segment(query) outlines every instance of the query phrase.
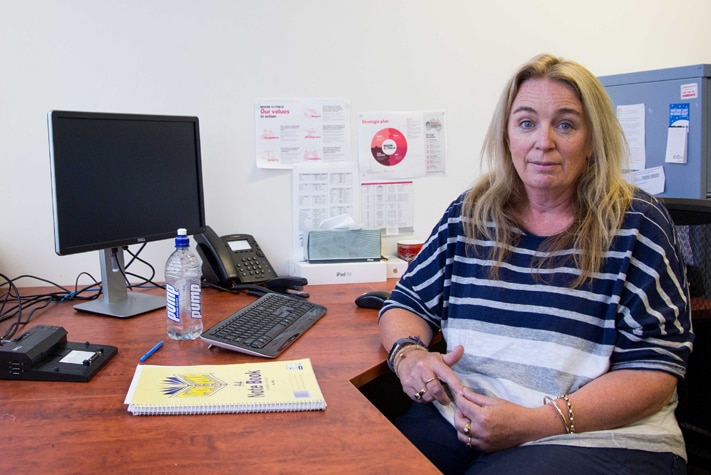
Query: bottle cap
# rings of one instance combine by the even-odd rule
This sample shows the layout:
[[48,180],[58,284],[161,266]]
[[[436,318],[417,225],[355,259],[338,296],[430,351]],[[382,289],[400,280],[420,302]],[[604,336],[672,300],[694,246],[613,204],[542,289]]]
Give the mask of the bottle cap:
[[189,247],[189,239],[187,235],[187,230],[184,228],[179,228],[177,231],[177,235],[175,241],[175,247],[183,248],[188,247]]

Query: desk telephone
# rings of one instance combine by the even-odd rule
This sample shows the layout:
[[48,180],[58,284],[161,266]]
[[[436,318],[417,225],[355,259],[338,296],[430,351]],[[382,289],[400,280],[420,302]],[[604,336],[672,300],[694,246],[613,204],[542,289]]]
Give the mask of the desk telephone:
[[207,281],[213,284],[228,288],[235,284],[251,284],[261,283],[277,277],[276,273],[254,238],[247,234],[231,234],[219,237],[211,227],[207,226],[204,233],[194,235],[197,245],[197,251],[203,262],[203,275]]

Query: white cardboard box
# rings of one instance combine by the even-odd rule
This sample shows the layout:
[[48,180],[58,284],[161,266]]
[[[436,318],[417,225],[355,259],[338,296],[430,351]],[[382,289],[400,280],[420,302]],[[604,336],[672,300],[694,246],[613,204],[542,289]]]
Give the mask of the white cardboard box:
[[386,280],[386,263],[381,261],[371,262],[320,263],[310,263],[303,261],[292,261],[290,265],[291,269],[290,273],[295,276],[305,277],[309,284],[317,285],[324,284],[354,283],[371,282],[382,282]]
[[399,279],[405,272],[407,270],[408,262],[405,261],[396,256],[386,256],[386,274],[387,278],[395,278]]

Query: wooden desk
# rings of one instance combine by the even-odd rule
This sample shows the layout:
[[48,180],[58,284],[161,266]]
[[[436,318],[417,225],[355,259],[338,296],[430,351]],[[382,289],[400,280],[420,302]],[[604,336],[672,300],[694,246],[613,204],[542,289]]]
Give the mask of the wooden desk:
[[[70,304],[54,304],[37,315],[17,336],[36,324],[61,325],[68,331],[68,341],[115,345],[120,351],[88,384],[0,380],[0,445],[3,449],[3,473],[156,473],[179,472],[202,473],[438,473],[435,468],[357,389],[387,371],[384,361],[387,355],[381,347],[377,331],[376,311],[356,308],[352,300],[367,290],[390,290],[395,281],[385,283],[309,286],[313,301],[326,305],[329,313],[281,355],[280,360],[310,357],[328,406],[325,411],[284,413],[176,416],[132,416],[123,401],[139,358],[160,339],[166,343],[148,362],[163,365],[223,364],[253,361],[257,358],[221,349],[209,349],[202,340],[179,342],[166,338],[164,311],[157,311],[125,320],[76,312]],[[234,296],[205,288],[203,310],[206,329],[255,298],[246,295]]]

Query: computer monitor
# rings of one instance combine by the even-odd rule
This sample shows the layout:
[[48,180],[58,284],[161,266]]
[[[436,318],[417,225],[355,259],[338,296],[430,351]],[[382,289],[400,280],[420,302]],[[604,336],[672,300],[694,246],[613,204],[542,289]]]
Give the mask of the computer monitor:
[[48,115],[49,147],[52,180],[55,250],[59,256],[99,250],[100,256],[103,298],[76,305],[77,310],[119,317],[128,317],[166,306],[164,297],[128,291],[124,268],[123,247],[175,237],[178,228],[186,228],[189,234],[204,232],[205,220],[198,117],[62,111],[51,111]]

